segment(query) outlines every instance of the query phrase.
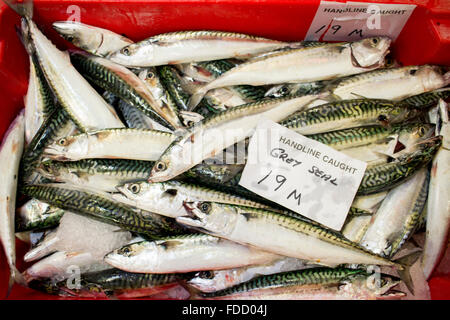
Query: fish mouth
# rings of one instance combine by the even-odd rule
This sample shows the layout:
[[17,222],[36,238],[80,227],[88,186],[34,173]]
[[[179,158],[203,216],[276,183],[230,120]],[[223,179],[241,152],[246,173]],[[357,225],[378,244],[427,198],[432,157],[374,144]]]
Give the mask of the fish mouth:
[[185,201],[184,200],[183,205],[184,209],[185,207],[186,215],[180,216],[181,217],[190,218],[194,220],[200,220],[198,215],[194,213],[194,210],[197,209],[195,202]]
[[204,216],[200,214],[195,202],[183,201],[183,205],[185,209],[185,215],[181,215],[175,218],[177,222],[182,223],[180,224],[191,226],[191,227],[202,228],[206,225],[205,224],[202,220]]

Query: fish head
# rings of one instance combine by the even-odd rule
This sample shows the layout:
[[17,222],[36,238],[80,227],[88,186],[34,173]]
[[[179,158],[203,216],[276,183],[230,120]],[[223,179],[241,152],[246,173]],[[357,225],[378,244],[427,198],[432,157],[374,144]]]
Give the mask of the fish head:
[[203,201],[197,201],[191,202],[185,201],[184,206],[186,210],[186,214],[176,218],[176,221],[180,223],[201,230],[205,230],[208,234],[225,235],[233,231],[237,217],[237,213],[234,207],[218,203]]
[[44,160],[38,165],[37,169],[39,173],[45,177],[54,179],[60,175],[63,165],[62,163],[55,161],[47,159],[45,160]]
[[104,256],[104,261],[112,266],[120,269],[125,271],[134,272],[139,272],[147,270],[151,268],[157,264],[158,260],[158,249],[155,243],[146,241],[142,241],[126,245],[109,253]]
[[382,274],[379,272],[375,272],[370,274],[363,273],[350,276],[339,285],[339,291],[352,299],[362,299],[369,300],[378,299],[397,299],[406,295],[403,292],[395,291],[391,289],[401,283],[400,279],[389,275]]
[[[211,292],[225,288],[225,279],[221,276],[224,272],[222,271],[216,271],[202,271],[198,272],[190,279],[187,282],[189,285],[203,292]],[[227,274],[228,274],[226,270],[225,272]]]
[[148,181],[151,182],[161,182],[169,180],[188,170],[189,169],[194,166],[193,157],[193,151],[190,145],[191,141],[181,136],[174,140],[155,163],[151,171]]
[[450,81],[450,73],[445,73],[445,68],[439,66],[433,65],[423,65],[413,69],[409,70],[410,75],[419,78],[425,92],[433,90],[438,89],[447,85]]
[[88,150],[88,142],[87,138],[83,137],[68,136],[60,139],[45,148],[44,155],[54,160],[69,160],[73,158],[77,158],[82,155],[87,154]]
[[71,43],[75,46],[84,50],[91,52],[93,48],[97,48],[100,47],[103,41],[103,37],[102,33],[97,32],[93,27],[88,26],[81,23],[68,21],[58,21],[53,23],[53,27],[58,33],[62,37],[67,41]]
[[27,202],[21,207],[17,210],[18,216],[22,217],[20,218],[25,218],[33,216],[39,216],[43,214],[49,209],[50,205],[46,203],[36,199],[32,199]]
[[385,61],[385,57],[389,52],[389,48],[392,40],[387,37],[372,37],[357,41],[350,44],[352,55],[353,62],[356,66],[364,68],[369,68],[380,67],[384,66]]
[[108,59],[116,63],[129,67],[140,67],[149,66],[147,61],[152,59],[154,50],[152,45],[144,45],[137,43],[135,44],[131,44],[127,46],[123,47],[123,48],[108,55]]
[[380,101],[378,105],[377,111],[378,115],[377,117],[377,121],[381,125],[385,126],[396,123],[399,123],[405,120],[410,119],[420,114],[420,110],[417,108],[409,108],[399,104],[394,104],[390,102],[382,102]]
[[435,131],[435,127],[433,124],[423,123],[418,124],[411,124],[401,125],[401,130],[398,135],[398,141],[407,148],[412,145],[418,142],[426,140],[432,137]]

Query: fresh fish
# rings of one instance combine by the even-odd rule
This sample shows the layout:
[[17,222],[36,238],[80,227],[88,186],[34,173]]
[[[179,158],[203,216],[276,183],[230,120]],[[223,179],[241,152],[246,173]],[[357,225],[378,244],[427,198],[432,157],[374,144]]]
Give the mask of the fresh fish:
[[32,180],[33,178],[32,174],[42,159],[45,148],[58,139],[77,132],[77,128],[71,120],[67,112],[63,108],[59,107],[53,111],[43,123],[31,141],[26,148],[22,157],[21,166],[21,170],[22,180]]
[[308,103],[318,96],[303,96],[303,97],[287,99],[283,98],[248,104],[238,107],[230,109],[215,116],[206,119],[196,126],[188,129],[186,133],[178,138],[169,146],[156,163],[151,172],[149,182],[155,182],[166,181],[188,170],[202,161],[215,155],[224,149],[252,135],[258,123],[265,118],[278,122],[296,111],[300,110]]
[[217,31],[183,31],[157,35],[134,44],[129,45],[110,55],[108,58],[117,63],[130,67],[143,67],[173,64],[186,63],[196,61],[205,61],[235,57],[243,57],[280,48],[288,44],[282,42],[243,34]]
[[244,168],[244,164],[215,164],[201,163],[189,170],[184,173],[184,176],[200,182],[203,184],[214,184],[218,185],[229,182],[229,181],[234,179]]
[[177,222],[199,229],[210,234],[243,244],[251,245],[276,254],[300,259],[309,260],[315,263],[331,266],[348,263],[363,264],[373,264],[395,266],[400,269],[405,268],[400,264],[380,257],[365,250],[354,243],[344,238],[339,234],[315,224],[286,215],[265,210],[211,202],[185,202],[187,212],[185,216],[176,218]]
[[399,142],[405,145],[409,145],[413,141],[424,138],[428,138],[435,129],[434,125],[423,123],[401,123],[399,124],[393,124],[389,126],[365,126],[327,132],[316,134],[308,135],[308,138],[318,141],[331,147],[337,150],[342,150],[356,147],[369,145],[377,142],[382,141],[391,136],[397,135]]
[[314,267],[314,265],[302,260],[288,257],[284,257],[276,261],[264,264],[230,269],[226,270],[219,270],[201,271],[195,274],[196,275],[187,282],[191,286],[203,292],[214,292],[228,288],[250,280],[258,276],[298,270]]
[[128,128],[139,129],[148,129],[167,132],[173,132],[171,130],[148,117],[141,111],[123,100],[119,100],[117,104],[117,108],[123,117],[126,124]]
[[326,89],[336,97],[343,100],[360,98],[362,97],[374,99],[384,99],[397,101],[402,99],[446,86],[450,81],[450,73],[444,74],[440,67],[429,65],[423,65],[421,66],[411,66],[396,68],[390,68],[377,70],[337,80],[335,84],[332,84]]
[[441,145],[441,137],[436,137],[424,142],[419,143],[416,150],[410,153],[403,154],[394,161],[388,163],[368,167],[365,172],[362,181],[356,195],[366,195],[391,189],[403,182],[429,163]]
[[[183,274],[153,274],[131,273],[116,269],[108,269],[100,271],[85,273],[81,275],[79,286],[68,286],[66,281],[60,282],[55,285],[59,287],[58,294],[71,296],[96,298],[103,297],[107,298],[111,297],[118,298],[134,298],[151,296],[156,294],[165,292],[171,288],[180,287],[178,283],[184,280],[187,276]],[[183,293],[180,298],[186,299],[189,297],[189,293]]]
[[2,178],[2,182],[0,186],[0,238],[10,270],[9,286],[8,287],[8,296],[15,281],[21,284],[25,283],[16,267],[15,227],[16,190],[17,190],[19,171],[19,164],[25,141],[25,129],[24,110],[14,120],[5,134],[0,147],[0,175]]
[[243,299],[254,300],[259,299],[282,300],[353,300],[398,299],[406,295],[400,292],[390,290],[401,282],[399,280],[391,276],[383,274],[377,276],[362,269],[358,269],[338,268],[334,269],[326,268],[312,268],[307,270],[294,271],[262,276],[233,287],[215,292],[199,294],[199,298],[206,299]]
[[16,211],[15,222],[15,232],[34,231],[43,230],[54,227],[58,225],[60,219],[64,213],[64,210],[50,205],[44,202],[40,201],[36,199],[31,199]]
[[68,136],[57,141],[47,147],[44,152],[45,156],[57,160],[78,160],[92,158],[102,158],[153,161],[158,159],[175,138],[173,134],[165,132],[153,130],[135,129],[124,128],[122,129],[109,129],[90,132],[72,136]]
[[124,126],[112,108],[105,102],[101,96],[81,75],[72,65],[68,54],[57,49],[55,45],[41,32],[32,20],[32,6],[28,7],[22,7],[18,4],[19,7],[13,7],[22,17],[21,33],[27,50],[33,58],[34,62],[39,65],[50,87],[62,106],[81,130],[85,131],[109,128],[119,128]]
[[47,116],[52,112],[55,107],[52,94],[47,84],[45,79],[38,68],[34,63],[30,56],[30,73],[28,85],[28,90],[24,100],[25,106],[25,136],[26,144],[29,144],[41,126]]
[[439,104],[442,126],[439,132],[443,137],[443,144],[437,153],[432,163],[427,209],[426,236],[423,252],[422,263],[423,272],[427,280],[430,277],[434,269],[438,264],[447,246],[448,240],[448,232],[450,224],[449,174],[450,154],[450,123],[448,117],[448,105],[441,100]]
[[326,80],[364,72],[384,66],[384,58],[388,51],[391,40],[384,37],[373,37],[350,43],[344,43],[328,44],[321,46],[287,50],[271,55],[253,59],[232,69],[213,81],[200,88],[191,98],[190,103],[191,108],[195,107],[207,91],[217,88],[244,84],[251,85],[259,85],[276,84],[290,82],[311,82],[321,80]]
[[370,225],[360,243],[365,248],[377,254],[390,258],[399,250],[404,243],[413,233],[416,229],[419,221],[419,217],[425,205],[427,199],[429,176],[427,168],[423,168],[410,179],[397,187],[391,190],[383,201],[380,207],[373,216]]
[[154,241],[145,241],[125,246],[110,253],[105,256],[104,261],[113,266],[122,270],[130,272],[149,273],[183,273],[192,271],[207,270],[218,270],[265,263],[281,258],[281,256],[230,241],[203,234],[192,234],[190,235],[165,238]]
[[146,180],[153,163],[149,161],[144,161],[117,159],[86,159],[78,161],[66,161],[62,162],[49,160],[43,161],[38,168],[39,173],[45,177],[58,182],[68,183],[80,186],[84,186],[108,192],[116,192],[116,186],[129,182],[141,180]]
[[200,114],[195,112],[185,111],[180,111],[179,114],[179,116],[183,123],[186,127],[190,127],[196,124],[197,123],[202,121],[205,117]]
[[133,41],[121,35],[115,33],[109,30],[73,21],[58,21],[53,23],[53,27],[63,38],[71,43],[75,46],[97,56],[106,56],[111,53],[121,49],[126,46],[133,43]]
[[183,204],[184,201],[198,201],[202,200],[241,205],[252,207],[269,209],[270,207],[241,197],[196,185],[173,180],[159,183],[149,183],[145,181],[129,183],[116,188],[123,194],[114,194],[113,198],[118,201],[128,204],[143,210],[148,211],[175,218],[186,214]]
[[173,110],[169,108],[162,108],[145,84],[138,76],[128,69],[120,65],[114,63],[107,59],[86,54],[81,52],[74,52],[71,56],[72,63],[86,78],[100,87],[113,93],[123,100],[142,111],[144,114],[160,124],[171,129],[181,128],[182,124]]
[[185,92],[186,87],[183,86],[183,81],[181,75],[179,75],[177,70],[174,66],[164,65],[156,68],[157,73],[160,81],[164,88],[170,96],[173,103],[175,103],[178,111],[188,111],[188,107],[187,105],[190,95],[186,90]]
[[164,235],[185,233],[183,228],[175,224],[173,220],[148,212],[143,213],[120,203],[112,201],[107,195],[99,193],[94,193],[92,190],[86,191],[81,188],[70,185],[50,184],[45,185],[36,185],[23,187],[22,192],[27,195],[69,211],[87,216],[105,223],[115,225],[122,229],[144,235],[150,238],[160,237]]
[[298,112],[283,120],[280,124],[301,134],[308,135],[362,126],[380,125],[384,125],[402,122],[415,117],[421,112],[417,109],[408,107],[385,100],[374,99],[370,100],[366,99],[355,99],[351,100],[333,102],[322,105]]

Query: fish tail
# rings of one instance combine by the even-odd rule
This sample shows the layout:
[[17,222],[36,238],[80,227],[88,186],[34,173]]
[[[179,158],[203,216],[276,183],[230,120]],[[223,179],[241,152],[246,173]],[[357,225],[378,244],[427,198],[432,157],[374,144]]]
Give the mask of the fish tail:
[[18,14],[23,17],[28,19],[32,19],[33,15],[33,0],[25,0],[20,2],[16,0],[1,0]]
[[397,270],[397,271],[400,278],[405,284],[410,292],[414,295],[414,287],[410,271],[411,266],[414,264],[421,255],[422,254],[422,250],[418,250],[399,259],[395,261],[395,262],[402,267]]
[[23,286],[27,286],[26,283],[25,279],[21,273],[15,266],[11,266],[10,269],[10,276],[8,286],[8,290],[6,295],[6,299],[9,296],[12,290],[14,284],[17,283]]
[[206,85],[201,87],[196,90],[192,95],[188,103],[188,111],[193,111],[195,108],[200,102],[209,89],[208,84]]

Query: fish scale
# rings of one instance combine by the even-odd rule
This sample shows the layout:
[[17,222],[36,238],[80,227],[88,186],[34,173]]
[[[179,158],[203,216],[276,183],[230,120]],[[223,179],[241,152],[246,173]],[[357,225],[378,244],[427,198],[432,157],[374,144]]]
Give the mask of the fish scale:
[[444,89],[440,89],[416,95],[403,99],[402,102],[408,105],[416,107],[425,107],[430,106],[437,103],[440,99],[444,99],[444,100],[450,97],[450,88],[442,88]]
[[143,234],[153,238],[166,234],[181,232],[181,228],[176,226],[174,222],[167,218],[162,217],[158,215],[149,213],[142,214],[124,205],[111,201],[99,195],[70,188],[71,189],[56,186],[44,185],[36,185],[32,186],[26,186],[21,190],[25,194],[66,210],[76,212],[90,216],[104,222],[116,225],[126,230]]

